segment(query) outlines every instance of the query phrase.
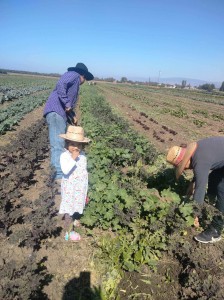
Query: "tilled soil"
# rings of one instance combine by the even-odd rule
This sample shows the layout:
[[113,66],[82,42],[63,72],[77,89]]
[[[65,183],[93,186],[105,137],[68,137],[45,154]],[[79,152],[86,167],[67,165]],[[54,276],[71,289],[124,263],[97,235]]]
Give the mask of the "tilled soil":
[[[100,92],[106,99],[119,115],[126,119],[133,128],[143,135],[163,153],[166,153],[170,146],[177,145],[186,144],[192,141],[210,136],[223,135],[224,125],[224,120],[215,120],[210,116],[223,116],[224,112],[224,106],[213,103],[208,103],[201,101],[195,101],[184,97],[174,98],[157,93],[156,88],[154,93],[150,93],[140,90],[135,91],[129,87],[117,86],[111,87],[111,85],[100,83],[96,86]],[[183,116],[175,116],[168,113],[169,110],[179,111],[183,113]],[[198,111],[198,114],[194,113]]]
[[[26,260],[35,255],[35,259],[37,262],[45,258],[44,266],[47,268],[48,280],[42,283],[43,288],[41,296],[51,300],[68,299],[88,299],[88,295],[93,295],[92,288],[100,286],[101,280],[97,271],[97,266],[93,264],[94,246],[94,238],[87,235],[84,226],[76,230],[80,232],[82,239],[78,242],[65,241],[64,234],[62,216],[56,214],[53,220],[55,223],[55,234],[42,239],[38,250],[33,251],[33,249],[26,246],[19,246],[19,242],[17,239],[17,234],[22,231],[27,229],[29,225],[23,222],[17,222],[10,227],[10,231],[7,235],[1,234],[0,240],[1,252],[1,261],[0,268],[3,267],[1,273],[5,271],[4,268],[11,260],[15,261],[22,267]],[[31,182],[23,187],[22,184],[19,190],[19,198],[13,199],[14,205],[18,204],[23,207],[23,216],[27,215],[32,209],[32,204],[40,197],[42,193],[52,193],[51,201],[55,204],[53,208],[57,213],[60,202],[60,197],[55,189],[47,184],[48,180],[47,176],[49,173],[49,153],[40,161],[39,165],[36,169]],[[32,127],[36,124],[43,121],[42,116],[43,108],[42,106],[29,114],[27,114],[14,131],[9,132],[4,135],[0,136],[0,148],[4,149],[19,138],[21,132],[28,131],[32,131]],[[25,198],[29,205],[22,205]],[[5,176],[2,171],[2,178]],[[26,157],[27,161],[29,161],[29,157]],[[22,165],[14,167],[22,167]],[[3,281],[1,283],[4,287]]]

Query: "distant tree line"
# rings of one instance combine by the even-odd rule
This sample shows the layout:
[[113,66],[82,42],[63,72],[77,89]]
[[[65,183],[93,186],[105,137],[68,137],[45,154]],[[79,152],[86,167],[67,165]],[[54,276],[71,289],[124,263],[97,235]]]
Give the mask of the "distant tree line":
[[197,88],[211,92],[214,88],[215,90],[215,86],[216,85],[207,83],[202,85],[201,85]]
[[145,81],[145,82],[140,81],[136,81],[128,80],[128,78],[126,77],[122,77],[120,78],[122,79],[118,80],[112,77],[104,78],[102,78],[94,77],[94,80],[97,81],[114,82],[118,83],[135,84],[147,85],[154,86],[158,85],[158,83],[154,82]]
[[[197,88],[205,90],[210,92],[215,89],[215,85],[213,84],[206,83],[206,84],[201,85]],[[224,91],[224,82],[222,82],[221,87],[220,86],[219,91]]]
[[55,73],[41,73],[37,72],[25,71],[12,70],[6,69],[0,69],[0,73],[3,74],[11,73],[22,74],[37,75],[46,76],[59,77],[62,75]]
[[99,81],[113,82],[117,80],[112,77],[104,78],[94,77],[94,80]]
[[224,82],[222,82],[222,84],[219,90],[220,91],[224,91]]
[[[154,86],[159,84],[156,82],[151,82],[149,81],[145,82],[128,80],[128,78],[124,76],[119,80],[114,79],[116,78],[111,77],[105,78],[99,78],[97,77],[93,78],[97,81],[115,82],[120,83],[138,84],[149,85]],[[201,89],[210,92],[214,90],[216,85],[207,83],[199,86],[198,85],[198,89]],[[176,88],[191,88],[191,85],[186,83],[188,82],[185,80],[183,80],[181,84],[175,84]],[[219,90],[222,91],[224,91],[224,82],[223,82]],[[165,86],[165,84],[160,84],[161,87]]]

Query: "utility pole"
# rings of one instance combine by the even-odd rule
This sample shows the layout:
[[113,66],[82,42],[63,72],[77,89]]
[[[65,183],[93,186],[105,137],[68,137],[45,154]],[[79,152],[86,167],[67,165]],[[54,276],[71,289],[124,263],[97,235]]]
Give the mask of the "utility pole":
[[158,80],[158,85],[160,82],[160,77],[161,71],[159,71]]

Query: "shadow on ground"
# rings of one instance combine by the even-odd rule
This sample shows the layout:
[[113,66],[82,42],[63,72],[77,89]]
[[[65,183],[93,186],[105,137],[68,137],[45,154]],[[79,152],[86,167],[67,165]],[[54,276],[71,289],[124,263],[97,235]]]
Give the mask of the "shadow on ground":
[[74,278],[69,281],[64,288],[64,290],[62,300],[103,300],[102,295],[101,288],[93,287],[91,287],[91,285],[90,272],[80,272],[80,276],[78,278]]

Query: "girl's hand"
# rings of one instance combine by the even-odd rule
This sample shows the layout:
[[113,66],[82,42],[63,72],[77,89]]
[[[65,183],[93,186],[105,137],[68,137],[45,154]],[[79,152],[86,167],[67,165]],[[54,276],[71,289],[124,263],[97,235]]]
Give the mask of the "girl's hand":
[[74,148],[71,153],[72,158],[75,160],[80,154],[80,150],[78,148]]
[[199,229],[200,225],[198,217],[195,217],[194,221],[194,225],[197,229],[198,227]]

